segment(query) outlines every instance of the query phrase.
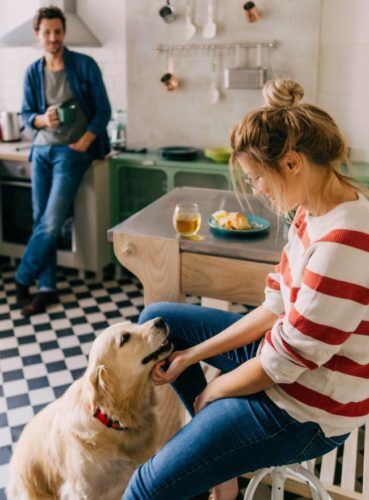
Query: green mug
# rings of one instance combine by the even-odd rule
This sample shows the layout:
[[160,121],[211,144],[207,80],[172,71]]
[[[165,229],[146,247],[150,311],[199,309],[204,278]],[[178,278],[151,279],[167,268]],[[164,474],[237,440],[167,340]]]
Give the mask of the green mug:
[[64,104],[66,105],[61,105],[57,107],[57,111],[59,123],[62,124],[69,124],[74,122],[76,118],[76,105],[74,104]]

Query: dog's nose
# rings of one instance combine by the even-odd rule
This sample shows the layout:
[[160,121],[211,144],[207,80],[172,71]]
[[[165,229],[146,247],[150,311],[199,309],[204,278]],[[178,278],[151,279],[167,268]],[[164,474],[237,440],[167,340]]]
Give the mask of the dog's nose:
[[154,322],[154,326],[159,329],[165,329],[166,327],[166,322],[161,318],[156,318]]

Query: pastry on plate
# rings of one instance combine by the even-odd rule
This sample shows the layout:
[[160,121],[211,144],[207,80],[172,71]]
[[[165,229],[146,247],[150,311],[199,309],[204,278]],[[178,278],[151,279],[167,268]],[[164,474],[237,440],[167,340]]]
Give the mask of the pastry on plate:
[[253,229],[249,221],[245,215],[239,212],[229,212],[224,210],[220,210],[213,213],[212,216],[216,221],[219,226],[226,229],[235,230],[246,230]]

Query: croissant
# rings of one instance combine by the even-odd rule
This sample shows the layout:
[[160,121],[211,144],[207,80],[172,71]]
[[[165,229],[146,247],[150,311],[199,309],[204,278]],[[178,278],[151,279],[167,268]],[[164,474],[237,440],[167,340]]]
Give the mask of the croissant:
[[220,210],[213,213],[212,216],[217,222],[220,227],[233,230],[248,230],[253,228],[245,215],[239,212],[229,212],[224,210]]
[[249,221],[245,215],[239,212],[230,212],[229,217],[229,218],[234,229],[241,230],[248,230],[252,228],[252,227]]

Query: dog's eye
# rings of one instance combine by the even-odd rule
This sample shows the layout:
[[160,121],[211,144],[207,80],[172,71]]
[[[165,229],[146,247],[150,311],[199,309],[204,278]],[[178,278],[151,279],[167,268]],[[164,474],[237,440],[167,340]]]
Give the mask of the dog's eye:
[[126,333],[122,334],[120,339],[120,343],[119,347],[122,347],[127,341],[128,343],[129,337],[130,339],[130,335],[129,333]]

